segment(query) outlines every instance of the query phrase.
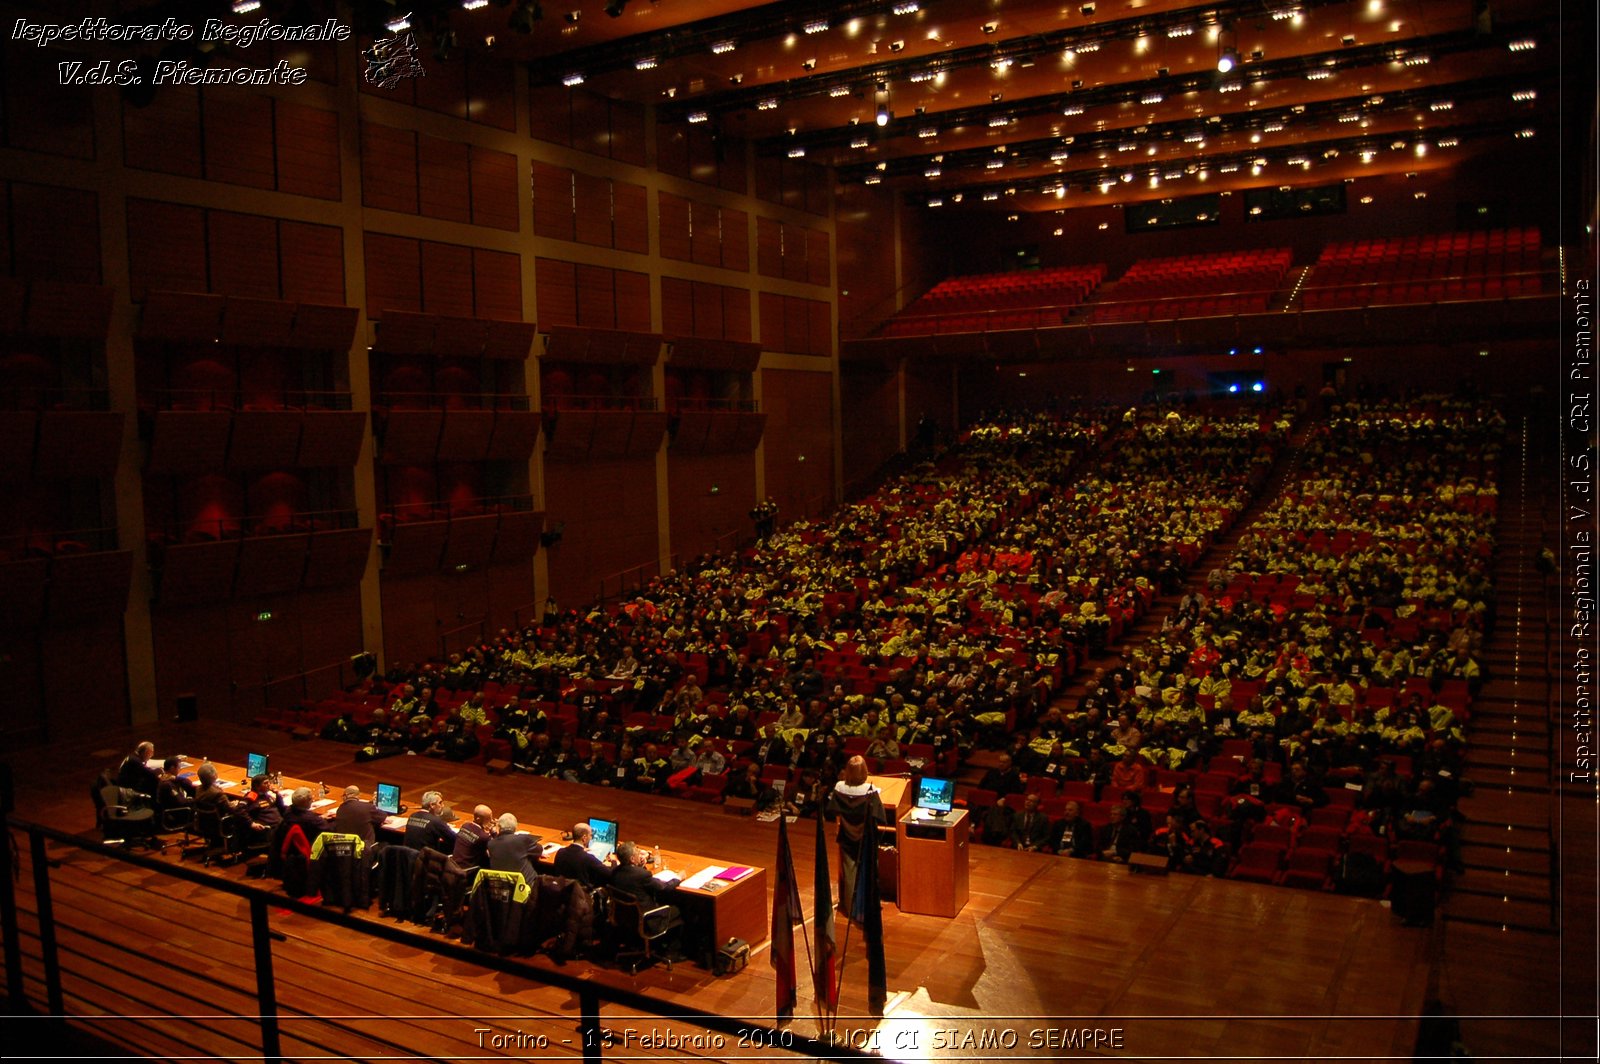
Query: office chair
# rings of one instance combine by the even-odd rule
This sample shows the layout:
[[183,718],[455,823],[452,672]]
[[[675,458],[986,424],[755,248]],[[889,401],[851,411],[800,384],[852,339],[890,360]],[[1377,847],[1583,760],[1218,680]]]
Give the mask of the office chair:
[[129,848],[136,844],[152,850],[164,851],[166,843],[156,836],[156,811],[149,806],[141,803],[142,796],[115,785],[107,774],[102,772],[90,789],[96,810],[96,819],[104,841]]
[[[621,941],[636,941],[638,945],[632,948],[619,948],[615,956],[618,963],[627,967],[630,975],[636,974],[639,968],[650,964],[656,959],[655,944],[682,926],[683,921],[674,907],[666,904],[648,907],[638,900],[608,887],[606,891],[609,903],[610,925]],[[670,952],[659,955],[670,971],[673,967]]]

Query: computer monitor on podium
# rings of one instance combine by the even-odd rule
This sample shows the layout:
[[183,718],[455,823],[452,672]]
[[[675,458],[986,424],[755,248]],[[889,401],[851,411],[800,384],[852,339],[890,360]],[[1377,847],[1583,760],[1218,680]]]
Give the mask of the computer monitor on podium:
[[954,807],[955,781],[924,777],[918,784],[915,801],[916,808],[936,817],[941,817],[949,813]]

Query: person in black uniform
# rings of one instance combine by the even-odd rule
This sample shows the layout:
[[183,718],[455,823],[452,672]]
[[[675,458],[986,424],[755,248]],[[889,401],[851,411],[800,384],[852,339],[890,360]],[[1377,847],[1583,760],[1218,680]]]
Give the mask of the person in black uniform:
[[309,788],[301,787],[293,791],[289,805],[282,818],[283,823],[290,826],[300,826],[308,843],[314,843],[317,837],[322,831],[327,830],[328,823],[324,816],[311,808],[313,797]]
[[[540,852],[540,840],[535,835],[518,833],[518,822],[515,814],[503,813],[498,819],[496,835],[487,842],[488,867],[493,871],[521,873],[531,885],[537,876],[535,861]],[[464,826],[462,834],[473,825]]]
[[[474,808],[472,819],[457,829],[451,857],[462,869],[470,869],[486,866],[490,861],[490,845],[503,826],[497,823],[489,806],[480,804]],[[514,817],[511,830],[516,831]]]
[[357,835],[369,849],[375,845],[376,831],[386,820],[386,815],[371,802],[361,799],[359,787],[352,785],[345,788],[343,801],[339,807],[333,822],[333,831],[340,833]]
[[[665,911],[652,914],[646,919],[646,931],[651,934],[679,922],[680,916],[678,909],[666,901],[674,892],[681,881],[675,877],[667,881],[658,880],[646,866],[646,853],[633,842],[621,842],[616,849],[617,866],[610,883],[611,890],[635,901],[646,911],[664,905]],[[681,932],[675,929],[662,937],[669,955],[677,951],[677,940]]]
[[456,833],[446,822],[441,814],[444,807],[442,796],[438,791],[428,791],[422,796],[420,808],[409,817],[404,833],[404,844],[419,851],[426,848],[432,848],[447,855],[454,850]]
[[556,874],[576,880],[591,889],[610,882],[614,874],[616,859],[614,853],[605,862],[594,856],[588,849],[592,836],[592,831],[587,823],[577,823],[573,829],[571,843],[558,851],[553,861]]

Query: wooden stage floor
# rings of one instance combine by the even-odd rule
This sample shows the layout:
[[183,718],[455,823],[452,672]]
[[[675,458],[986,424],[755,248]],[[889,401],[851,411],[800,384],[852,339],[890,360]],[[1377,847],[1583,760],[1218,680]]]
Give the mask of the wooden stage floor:
[[[1411,1058],[1429,979],[1429,931],[1406,929],[1377,901],[1207,879],[1134,875],[1123,867],[976,846],[971,859],[971,901],[954,920],[884,911],[889,1001],[882,1021],[865,1016],[865,965],[858,929],[851,932],[839,1028],[895,1060],[1073,1057],[1305,1060]],[[281,912],[274,914],[276,968],[287,1055],[360,1059],[575,1056],[571,994]],[[613,792],[414,757],[356,766],[348,747],[238,726],[208,723],[98,735],[13,757],[18,815],[93,835],[88,787],[97,769],[116,763],[137,738],[152,737],[159,748],[239,763],[248,749],[268,753],[283,774],[371,788],[377,777],[404,785],[408,802],[435,785],[459,808],[481,801],[529,822],[567,823],[598,813],[619,819],[624,839],[773,867],[777,829],[697,804]],[[54,903],[64,923],[63,950],[88,964],[103,940],[143,941],[158,969],[208,977],[200,993],[175,984],[166,1000],[145,979],[127,987],[105,973],[68,976],[68,1011],[148,1017],[96,1021],[103,1032],[138,1053],[260,1054],[254,1020],[169,1018],[254,1015],[248,925],[241,902],[100,857],[51,848],[63,861]],[[559,970],[735,1017],[762,1020],[773,1011],[774,977],[763,950],[743,973],[720,979],[692,963],[628,974],[581,960]],[[803,903],[809,915],[816,828],[805,820],[790,826]],[[603,1020],[616,1034],[691,1029],[607,1009]],[[730,1043],[719,1049],[685,1048],[666,1053],[713,1060],[763,1056]],[[804,943],[797,943],[801,968],[800,1033],[814,1033]],[[25,918],[33,910],[26,844],[20,885]],[[552,1035],[548,1050],[516,1044],[518,1031]],[[606,1056],[661,1056],[663,1047],[634,1046]],[[1075,1048],[1088,1030],[1102,1033],[1092,1054]],[[512,1038],[484,1046],[477,1031],[485,1028]],[[42,1000],[35,962],[29,964],[30,995]]]

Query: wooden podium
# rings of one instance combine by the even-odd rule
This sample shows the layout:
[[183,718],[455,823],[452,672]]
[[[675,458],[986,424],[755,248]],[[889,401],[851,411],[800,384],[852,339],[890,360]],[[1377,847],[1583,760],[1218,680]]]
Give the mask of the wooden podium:
[[902,912],[948,917],[957,916],[969,899],[969,823],[966,809],[955,809],[942,818],[927,817],[912,809],[897,820],[897,843],[899,851],[900,873],[897,906]]
[[895,822],[912,808],[912,793],[909,779],[897,776],[882,776],[868,775],[867,782],[879,790],[881,801]]

